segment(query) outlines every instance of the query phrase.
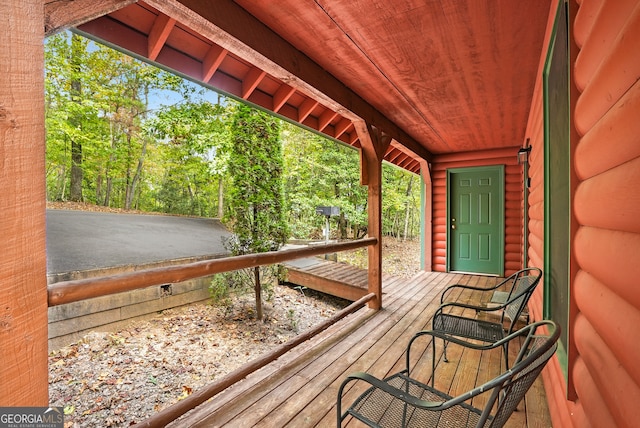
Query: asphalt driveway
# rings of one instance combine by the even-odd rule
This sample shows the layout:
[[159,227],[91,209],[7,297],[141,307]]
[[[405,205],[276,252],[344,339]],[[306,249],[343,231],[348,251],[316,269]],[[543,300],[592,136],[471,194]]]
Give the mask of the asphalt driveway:
[[132,265],[142,265],[162,261],[205,256],[218,256],[226,254],[222,238],[231,235],[218,220],[212,219],[176,216],[129,214],[50,209],[47,212],[47,268],[48,274],[62,273]]

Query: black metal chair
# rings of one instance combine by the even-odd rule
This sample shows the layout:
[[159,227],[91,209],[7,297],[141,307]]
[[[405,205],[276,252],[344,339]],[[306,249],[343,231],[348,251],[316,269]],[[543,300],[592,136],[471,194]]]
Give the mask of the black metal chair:
[[[541,278],[542,272],[539,268],[531,267],[519,271],[511,275],[497,285],[486,288],[464,285],[453,285],[445,289],[441,296],[441,305],[435,312],[432,322],[432,329],[446,334],[490,343],[494,343],[514,331],[516,323],[527,306],[529,300]],[[481,306],[458,302],[445,302],[446,296],[456,289],[480,291],[486,293],[492,293],[505,286],[507,295],[504,302],[496,303],[492,306]],[[470,309],[475,310],[476,314],[474,318],[453,314],[456,309]],[[508,341],[504,347],[504,354],[505,362],[508,368]],[[493,315],[495,320],[478,318],[478,314]],[[447,342],[445,340],[443,358],[448,361],[446,352]],[[508,321],[506,327],[504,321]]]
[[[544,321],[528,325],[516,332],[494,343],[484,345],[464,341],[455,337],[449,337],[441,332],[423,331],[416,334],[409,342],[406,353],[406,369],[382,380],[363,372],[352,374],[343,381],[338,391],[337,404],[337,426],[341,427],[343,422],[349,415],[372,427],[502,427],[513,412],[555,351],[560,332],[559,328],[553,321]],[[435,338],[445,339],[463,346],[479,350],[488,350],[502,347],[504,342],[524,340],[512,369],[507,369],[498,376],[482,385],[455,397],[434,388],[435,366]],[[431,386],[427,385],[410,376],[410,349],[415,340],[423,336],[432,336],[432,363]],[[363,381],[372,385],[355,400],[343,414],[342,410],[342,397],[345,388],[350,382]],[[471,399],[485,393],[488,397],[483,408],[474,408]]]

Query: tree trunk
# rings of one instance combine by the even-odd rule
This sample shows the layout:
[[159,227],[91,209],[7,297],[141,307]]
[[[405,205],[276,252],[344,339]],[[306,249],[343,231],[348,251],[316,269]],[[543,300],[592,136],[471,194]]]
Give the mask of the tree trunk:
[[413,175],[412,174],[409,178],[409,182],[407,188],[406,194],[405,209],[405,216],[404,233],[403,240],[406,241],[410,215],[409,196],[411,192],[413,179]]
[[135,172],[133,176],[129,187],[127,190],[127,198],[125,202],[125,209],[131,209],[133,202],[136,189],[138,183],[140,178],[143,166],[146,153],[147,145],[147,140],[145,139],[142,146],[141,152]]
[[260,269],[259,265],[254,268],[254,289],[255,293],[256,311],[256,319],[261,320],[263,319],[262,307],[261,290]]
[[338,221],[338,225],[340,234],[339,235],[340,239],[347,239],[347,221],[345,217],[344,212],[341,210],[340,216]]
[[[70,195],[69,200],[77,202],[81,202],[83,199],[82,191],[83,171],[82,164],[83,156],[81,143],[73,138],[71,138],[71,160]],[[80,74],[81,70],[81,59],[76,55],[77,49],[75,46],[79,46],[79,36],[72,34],[71,64],[74,74]],[[82,85],[81,81],[74,77],[71,81],[70,86],[70,95],[71,99],[74,103],[81,104],[82,94]],[[75,112],[70,118],[70,123],[77,129],[81,128],[83,119]]]
[[224,215],[223,202],[223,180],[222,176],[219,177],[218,192],[218,219],[222,219]]
[[83,174],[82,163],[82,145],[72,140],[71,145],[71,162],[70,191],[69,200],[76,202],[80,202],[83,200],[82,189]]
[[106,185],[104,202],[104,206],[108,207],[109,205],[110,207],[110,199],[112,191],[113,183],[113,179],[109,176],[106,181]]
[[131,175],[132,151],[132,136],[131,138],[132,131],[130,126],[128,132],[126,133],[127,137],[127,153],[126,160],[125,193],[125,197],[124,204],[123,208],[130,209],[130,201],[132,198],[132,179]]

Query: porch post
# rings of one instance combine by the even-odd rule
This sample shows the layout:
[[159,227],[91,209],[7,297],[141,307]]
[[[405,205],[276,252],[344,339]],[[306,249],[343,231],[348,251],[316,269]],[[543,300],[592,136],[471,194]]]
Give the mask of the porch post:
[[432,236],[433,232],[433,191],[431,175],[431,170],[428,162],[421,159],[420,164],[421,168],[420,173],[422,184],[422,189],[421,196],[422,200],[421,209],[421,224],[422,228],[421,232],[421,266],[422,270],[429,271],[433,271],[433,240]]
[[0,33],[0,68],[2,75],[0,82],[0,214],[0,307],[0,406],[48,406],[46,249],[45,242],[45,188],[44,77],[44,9],[42,0],[5,0],[0,3],[0,14],[3,23]]
[[382,305],[382,222],[382,196],[381,192],[382,182],[382,161],[385,153],[391,141],[390,137],[374,126],[366,125],[366,132],[361,132],[362,130],[357,127],[361,143],[361,184],[368,186],[368,236],[377,238],[377,245],[368,247],[368,292],[376,294],[376,299],[369,301],[368,306],[373,309],[380,309]]

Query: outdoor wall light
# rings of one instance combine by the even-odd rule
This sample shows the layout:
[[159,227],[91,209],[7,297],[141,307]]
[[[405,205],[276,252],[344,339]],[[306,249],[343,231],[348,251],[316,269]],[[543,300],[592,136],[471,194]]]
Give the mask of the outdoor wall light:
[[518,152],[517,151],[517,156],[518,164],[523,164],[528,163],[529,154],[531,150],[532,146],[529,146],[525,148],[520,148]]

